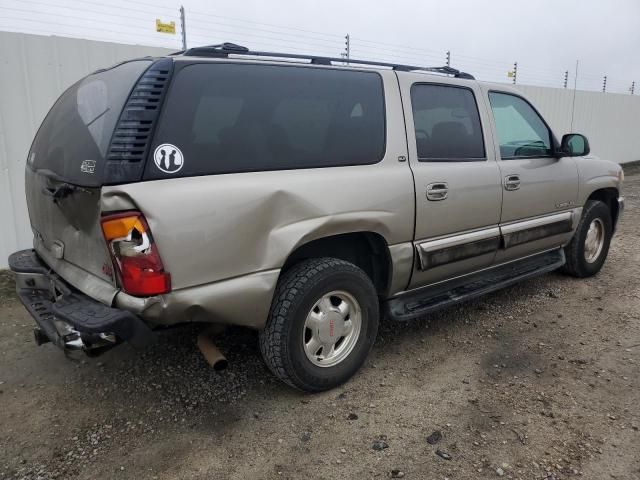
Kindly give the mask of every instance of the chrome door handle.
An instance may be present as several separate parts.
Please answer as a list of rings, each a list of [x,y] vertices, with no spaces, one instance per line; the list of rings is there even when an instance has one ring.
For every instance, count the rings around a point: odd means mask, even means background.
[[[504,189],[508,191],[512,191],[517,190],[520,188],[520,176],[516,174],[511,174],[513,175],[507,175],[504,180]]]
[[[438,182],[427,185],[426,196],[429,201],[438,201],[445,200],[448,195],[448,184],[444,182]]]

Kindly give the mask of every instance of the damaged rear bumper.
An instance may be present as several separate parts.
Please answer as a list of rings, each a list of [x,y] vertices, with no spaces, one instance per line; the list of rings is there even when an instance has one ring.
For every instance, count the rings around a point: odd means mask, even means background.
[[[64,350],[83,350],[87,353],[99,354],[123,341],[127,341],[135,347],[144,347],[153,341],[154,335],[150,328],[138,317],[129,311],[109,307],[76,290],[57,275],[42,262],[34,250],[17,251],[9,257],[9,265],[16,278],[16,289],[18,296],[37,324],[35,335],[38,344],[50,341]]]

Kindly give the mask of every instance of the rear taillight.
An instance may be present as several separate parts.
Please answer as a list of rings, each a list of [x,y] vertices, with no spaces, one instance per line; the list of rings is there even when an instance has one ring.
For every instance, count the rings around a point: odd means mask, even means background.
[[[122,288],[126,293],[137,296],[148,296],[168,293],[171,289],[171,281],[170,274],[165,271],[160,257],[148,226],[141,212],[125,212],[106,216],[101,219],[102,230],[115,266]]]

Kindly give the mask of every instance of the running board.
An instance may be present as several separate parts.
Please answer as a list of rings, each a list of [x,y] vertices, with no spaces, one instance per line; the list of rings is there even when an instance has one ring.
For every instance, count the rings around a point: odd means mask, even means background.
[[[526,279],[541,275],[555,270],[565,264],[565,256],[562,248],[498,266],[490,269],[441,284],[425,287],[402,294],[387,301],[386,306],[388,316],[393,320],[400,321],[414,319],[461,302],[475,298],[506,287]]]

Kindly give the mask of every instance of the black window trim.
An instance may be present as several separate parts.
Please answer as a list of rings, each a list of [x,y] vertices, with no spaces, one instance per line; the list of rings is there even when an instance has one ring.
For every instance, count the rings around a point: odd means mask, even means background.
[[[208,61],[200,59],[194,59],[193,61],[185,62],[174,62],[174,72],[172,76],[166,92],[168,98],[171,94],[179,73],[184,69],[194,65],[251,65],[281,67],[298,68],[307,68],[319,70],[333,70],[341,72],[344,71],[364,73],[372,73],[376,75],[380,83],[382,98],[383,125],[384,135],[381,151],[379,157],[375,161],[364,163],[346,164],[308,167],[290,168],[283,169],[281,168],[250,170],[243,170],[226,173],[207,173],[189,174],[188,177],[192,177],[218,175],[231,175],[235,174],[280,171],[311,170],[319,169],[366,166],[375,165],[381,163],[387,155],[388,131],[387,107],[386,100],[385,84],[383,76],[376,70],[322,66],[310,64],[284,63],[267,63],[258,60],[252,61],[235,61],[231,60],[223,61]],[[154,160],[148,156],[143,180],[148,180],[146,177],[146,166]],[[152,146],[158,145],[155,131],[152,141]],[[164,110],[160,112],[159,124],[162,119]]]
[[[517,93],[502,90],[490,89],[487,93],[487,98],[491,112],[492,118],[496,132],[496,141],[498,141],[498,154],[500,160],[511,160],[545,158],[557,158],[556,152],[559,150],[559,144],[553,131],[545,119],[533,104],[523,96]],[[512,156],[502,157],[499,144],[495,119],[491,105],[490,96],[491,93],[495,93],[508,95],[519,98],[529,105],[542,121],[549,133],[552,154],[548,155],[542,155]]]
[[[411,112],[414,125],[414,142],[416,145],[416,155],[418,162],[426,163],[431,162],[448,162],[452,163],[457,162],[475,162],[486,161],[488,160],[487,151],[484,133],[484,128],[480,111],[475,93],[471,87],[460,85],[438,82],[429,82],[421,81],[412,83],[410,90]],[[419,86],[417,85],[438,86],[449,87],[467,90],[470,91],[477,110],[484,155],[483,157],[461,158],[437,158],[419,157],[417,149],[417,142],[415,136],[415,118],[413,115],[413,99],[412,95],[414,86]]]

